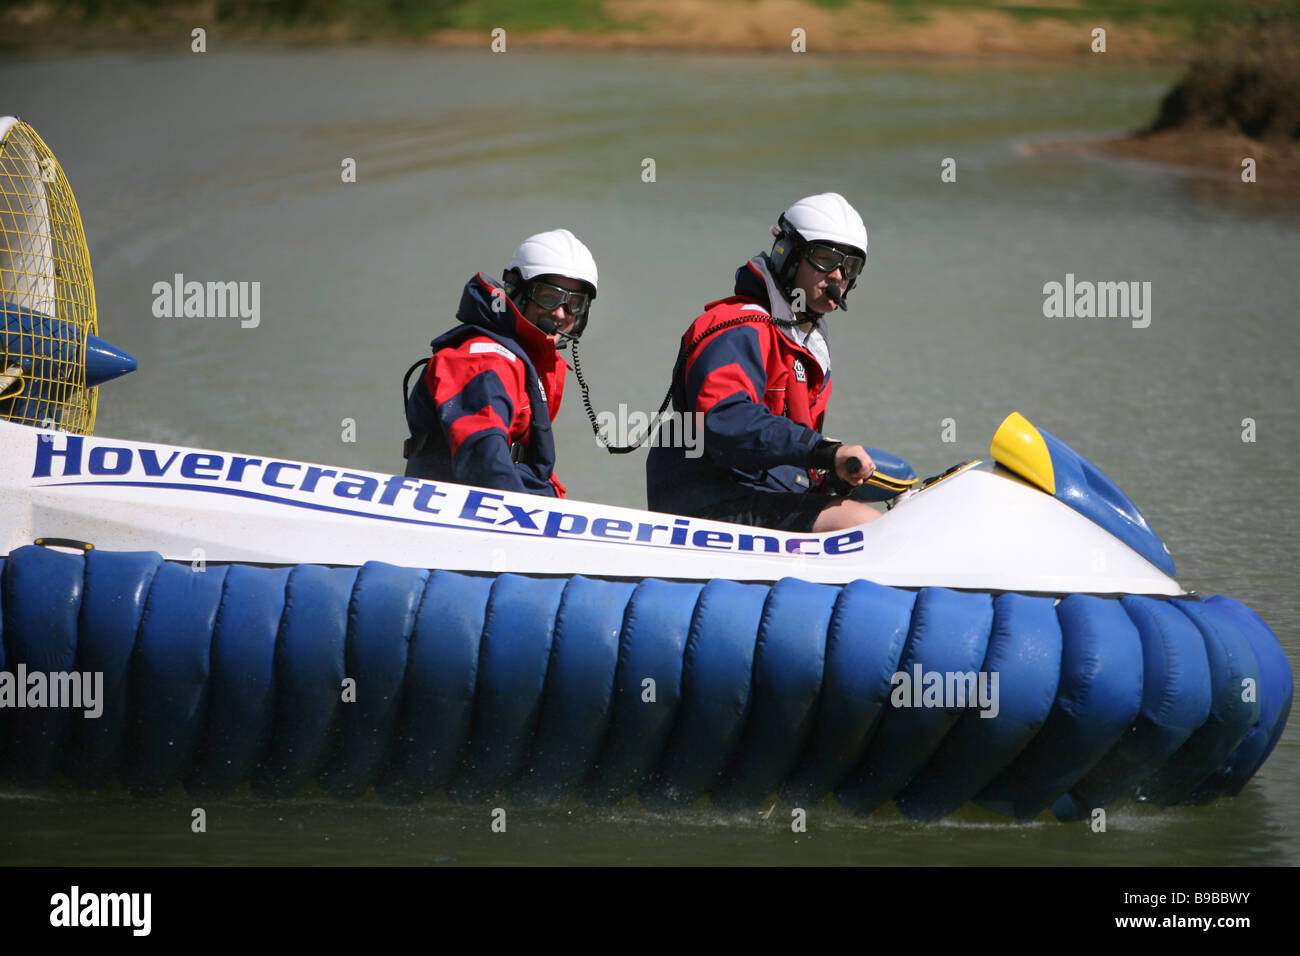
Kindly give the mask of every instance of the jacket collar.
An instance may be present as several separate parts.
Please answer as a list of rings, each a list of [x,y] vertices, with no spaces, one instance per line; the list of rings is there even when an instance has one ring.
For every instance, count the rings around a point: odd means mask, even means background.
[[[538,328],[527,320],[506,294],[502,284],[494,277],[478,272],[465,286],[457,313],[458,320],[467,325],[477,327],[518,341],[535,365],[541,368],[549,368],[557,364],[567,364],[546,335]]]
[[[795,318],[792,308],[771,273],[770,264],[767,253],[759,253],[736,271],[735,293],[763,304],[774,318],[788,321]],[[827,325],[824,316],[819,316],[814,322],[811,330],[806,337],[798,328],[779,326],[781,332],[786,338],[808,351],[815,357],[826,373],[830,371],[829,340]]]

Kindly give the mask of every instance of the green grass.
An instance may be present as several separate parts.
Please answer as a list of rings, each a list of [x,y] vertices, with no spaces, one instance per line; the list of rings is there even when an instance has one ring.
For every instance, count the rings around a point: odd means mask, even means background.
[[[362,36],[417,34],[448,27],[472,30],[488,30],[501,26],[527,32],[555,27],[587,32],[640,28],[645,25],[616,20],[606,10],[603,0],[345,0],[216,0],[214,11],[218,23],[271,28],[319,27],[346,21]],[[1098,19],[1123,23],[1137,22],[1152,29],[1208,37],[1222,24],[1245,26],[1279,19],[1300,23],[1300,0],[1075,0],[1070,6],[1055,6],[1047,2],[1019,4],[1001,0],[874,0],[892,9],[903,21],[920,22],[944,15],[945,11],[995,11],[1027,22],[1043,19],[1082,24]],[[56,8],[77,11],[85,23],[95,24],[125,15],[135,22],[146,22],[155,14],[165,12],[172,16],[200,3],[183,0],[54,0]],[[820,7],[846,12],[852,0],[808,0]]]
[[[557,27],[583,31],[599,31],[611,29],[621,24],[605,12],[603,0],[530,0],[526,3],[519,0],[474,0],[458,4],[450,18],[452,26],[464,29],[489,30],[498,26],[528,31]]]
[[[874,0],[893,9],[900,19],[914,22],[942,15],[945,10],[977,11],[986,10],[1003,13],[1021,20],[1053,19],[1073,23],[1083,23],[1100,18],[1119,23],[1144,22],[1154,27],[1163,26],[1194,31],[1219,23],[1245,25],[1255,20],[1281,17],[1300,20],[1300,0],[1076,0],[1069,6],[1022,4],[1010,3],[1005,0]],[[829,9],[843,9],[852,0],[810,0],[817,5]]]
[[[318,27],[349,21],[362,36],[421,33],[442,28],[489,30],[500,25],[527,32],[557,26],[576,30],[597,31],[613,28],[618,22],[605,13],[602,0],[387,0],[217,0],[213,7],[215,18],[220,23],[271,28]],[[93,25],[124,17],[142,23],[159,11],[174,15],[188,7],[201,6],[200,0],[66,0],[54,0],[57,8],[78,12],[83,22]]]

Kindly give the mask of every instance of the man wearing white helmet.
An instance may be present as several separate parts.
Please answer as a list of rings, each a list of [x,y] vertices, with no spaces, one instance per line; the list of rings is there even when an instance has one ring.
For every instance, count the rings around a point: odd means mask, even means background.
[[[516,249],[501,283],[479,272],[465,286],[457,316],[461,325],[431,341],[433,352],[417,385],[409,391],[406,409],[411,436],[404,446],[407,476],[560,497],[565,490],[554,474],[556,456],[551,424],[560,407],[568,365],[558,351],[566,339],[582,335],[597,288],[597,268],[587,247],[566,229],[533,234]]]
[[[868,235],[857,211],[838,193],[825,193],[798,200],[780,218],[771,252],[758,254],[737,271],[734,296],[710,303],[685,333],[673,374],[672,399],[675,412],[703,417],[703,455],[692,456],[668,435],[653,446],[647,461],[648,498],[650,509],[792,531],[831,531],[871,521],[880,514],[861,500],[832,492],[861,486],[876,466],[864,447],[839,443],[820,434],[831,389],[831,366],[824,315],[845,307],[845,299],[865,265]],[[835,489],[829,473],[844,483]]]

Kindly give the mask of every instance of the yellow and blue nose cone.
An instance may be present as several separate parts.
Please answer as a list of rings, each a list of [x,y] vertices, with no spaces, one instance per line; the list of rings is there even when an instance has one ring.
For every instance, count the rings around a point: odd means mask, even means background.
[[[1044,429],[1037,428],[1017,412],[1012,412],[999,427],[990,445],[990,455],[998,463],[1091,520],[1118,538],[1172,578],[1175,566],[1168,548],[1150,526],[1135,504],[1123,494],[1116,484],[1097,467],[1063,441]]]

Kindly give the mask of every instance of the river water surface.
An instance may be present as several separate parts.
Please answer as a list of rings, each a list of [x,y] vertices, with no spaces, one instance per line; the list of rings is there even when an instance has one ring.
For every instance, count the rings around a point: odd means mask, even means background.
[[[1297,264],[1300,260],[1300,206],[1276,202],[1246,183],[1197,180],[1161,167],[1072,156],[1028,157],[1025,141],[1123,131],[1149,120],[1173,73],[1100,63],[1008,68],[785,56],[732,56],[415,50],[410,48],[224,49],[212,42],[208,54],[130,53],[10,58],[0,63],[0,110],[27,118],[54,149],[76,190],[91,246],[102,334],[140,359],[140,371],[101,390],[98,433],[400,473],[400,375],[452,321],[462,284],[477,269],[497,275],[522,236],[566,225],[594,250],[602,281],[581,355],[597,409],[655,410],[663,396],[680,335],[705,302],[729,294],[733,269],[764,246],[779,210],[806,193],[839,190],[861,211],[871,234],[867,271],[832,327],[835,390],[827,431],[906,456],[923,476],[986,452],[1002,416],[1016,409],[1092,458],[1134,499],[1171,548],[1184,587],[1241,598],[1273,625],[1293,662],[1300,658],[1297,587]],[[434,799],[403,809],[313,795],[267,804],[248,794],[210,806],[205,840],[190,833],[190,801],[181,792],[143,804],[111,792],[0,793],[0,863],[621,863],[1294,864],[1300,861],[1300,742],[1293,728],[1240,797],[1197,809],[1119,808],[1102,838],[1083,824],[1012,825],[971,806],[942,824],[911,825],[890,808],[861,820],[827,803],[811,810],[807,834],[791,833],[789,807],[763,816],[725,814],[704,803],[660,817],[630,802],[610,811],[572,805],[512,812],[508,835],[490,833],[488,811]],[[573,498],[644,507],[643,454],[610,458],[593,441],[572,375],[557,426],[561,476]],[[1045,317],[1043,285],[1077,280],[1150,282],[1150,321]],[[155,317],[153,285],[185,280],[260,282],[259,321]],[[944,159],[955,159],[956,182],[940,181]],[[356,162],[356,183],[340,175],[346,159]]]

